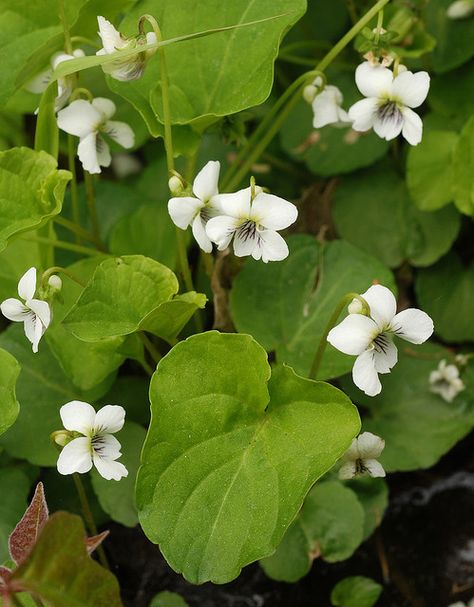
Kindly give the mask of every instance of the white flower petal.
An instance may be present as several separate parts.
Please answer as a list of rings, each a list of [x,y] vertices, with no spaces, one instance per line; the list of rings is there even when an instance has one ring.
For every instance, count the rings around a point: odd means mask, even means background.
[[[363,132],[372,128],[374,123],[378,106],[378,100],[374,98],[368,98],[357,102],[350,108],[348,114],[350,121],[352,121],[352,129],[359,132]]]
[[[296,221],[298,214],[297,208],[294,204],[274,195],[262,192],[255,197],[252,203],[250,217],[257,223],[270,230],[278,230],[285,229]]]
[[[409,308],[397,314],[393,319],[391,325],[391,329],[396,335],[412,343],[417,344],[423,343],[432,335],[434,328],[433,322],[429,315],[419,309]]]
[[[404,125],[404,117],[400,110],[397,108],[392,114],[381,117],[377,114],[375,117],[373,128],[376,134],[381,138],[389,141],[397,137],[401,132]]]
[[[25,84],[25,89],[29,92],[36,94],[42,94],[46,89],[50,83],[52,79],[53,70],[51,68],[47,68],[38,74],[30,80]]]
[[[1,303],[0,308],[3,315],[8,319],[12,321],[19,322],[24,322],[25,320],[31,313],[30,309],[26,306],[19,300],[14,298],[9,298]]]
[[[44,326],[41,321],[36,315],[32,314],[31,316],[25,319],[24,324],[24,331],[27,338],[31,343],[33,352],[36,353],[38,352],[38,348],[39,342],[45,330]]]
[[[241,223],[239,219],[225,215],[221,215],[210,219],[206,225],[206,232],[211,241],[217,244],[219,250],[223,250],[228,247],[237,228]]]
[[[126,42],[122,38],[122,37],[116,28],[106,19],[102,15],[97,17],[99,27],[99,31],[98,33],[102,41],[103,47],[107,54],[113,53],[116,50],[122,48],[126,46]]]
[[[102,118],[102,123],[108,120],[116,113],[116,108],[115,104],[112,100],[105,98],[99,97],[95,97],[92,102],[92,106],[101,114]]]
[[[355,461],[346,461],[339,470],[338,475],[340,480],[349,480],[355,477],[357,469],[356,470],[356,465]]]
[[[92,447],[95,453],[102,458],[114,460],[118,459],[121,455],[121,445],[117,438],[111,434],[103,434],[95,435],[92,440]]]
[[[106,458],[102,458],[94,452],[93,457],[93,461],[96,468],[101,476],[107,480],[114,480],[118,481],[122,478],[128,476],[128,471],[124,465],[119,462]]]
[[[202,219],[199,212],[194,219],[192,225],[192,232],[195,239],[199,246],[204,252],[208,253],[212,253],[212,243],[206,232],[205,228],[205,224]]]
[[[51,322],[51,311],[50,307],[48,303],[44,301],[35,299],[31,299],[26,302],[28,306],[40,320],[46,330]]]
[[[61,452],[58,459],[57,466],[58,472],[63,475],[67,475],[75,473],[87,473],[92,467],[92,460],[90,444],[90,439],[85,437],[80,437],[73,440],[64,447]]]
[[[64,428],[71,431],[76,431],[86,435],[90,433],[93,429],[96,415],[95,409],[89,404],[85,402],[75,400],[63,405],[60,410],[60,415]]]
[[[204,205],[202,201],[196,198],[190,197],[174,197],[169,200],[168,205],[168,211],[172,220],[175,225],[184,230],[191,224]]]
[[[356,68],[355,76],[356,84],[360,92],[366,97],[378,97],[389,96],[392,91],[393,74],[391,70],[381,66],[374,66],[368,62],[364,62]]]
[[[373,285],[360,296],[368,303],[370,310],[370,315],[380,328],[383,330],[389,325],[396,313],[396,299],[390,289],[381,285]]]
[[[110,166],[111,162],[111,156],[110,149],[108,143],[104,140],[100,134],[97,134],[96,140],[95,144],[96,144],[97,159],[100,166],[106,167]]]
[[[418,114],[413,111],[409,108],[403,108],[403,116],[404,120],[402,132],[403,136],[409,144],[414,146],[419,144],[422,140],[423,128],[423,124],[421,119]]]
[[[385,471],[382,465],[375,459],[366,459],[363,463],[370,476],[376,478],[381,477],[385,477],[386,475]]]
[[[374,362],[377,373],[388,374],[398,361],[398,352],[397,348],[391,339],[391,338],[384,335],[381,341],[377,340],[377,344],[375,344]]]
[[[216,203],[225,215],[241,219],[250,217],[251,199],[251,189],[250,187],[238,191],[238,192],[227,194],[220,194],[216,196]]]
[[[364,459],[374,459],[379,457],[383,450],[385,446],[385,441],[378,436],[370,432],[362,432],[357,438],[359,458]]]
[[[350,460],[354,461],[357,459],[359,459],[359,455],[358,444],[357,438],[354,438],[351,443],[350,447],[347,450],[344,455],[344,459],[349,461]]]
[[[429,74],[425,71],[417,72],[415,74],[408,70],[401,73],[394,79],[393,86],[393,95],[401,101],[406,106],[413,108],[419,107],[426,100],[430,85],[430,79]]]
[[[91,174],[97,174],[101,172],[97,146],[98,136],[96,132],[93,132],[80,140],[77,152],[83,168]]]
[[[133,147],[135,142],[135,135],[131,127],[127,124],[123,122],[117,121],[111,121],[109,120],[103,125],[102,130],[112,139],[124,148],[128,149]]]
[[[280,261],[288,257],[289,253],[288,245],[283,237],[275,231],[271,230],[266,230],[261,232],[260,233],[260,246],[261,258],[264,263],[271,261]]]
[[[21,298],[25,300],[32,299],[34,296],[36,289],[37,275],[35,267],[31,267],[20,279],[18,285],[18,293]]]
[[[57,117],[58,127],[69,134],[83,138],[96,130],[102,121],[102,116],[98,109],[89,102],[83,99],[79,99],[74,101],[65,108],[59,111]]]
[[[233,244],[234,252],[237,257],[242,257],[252,255],[256,259],[261,259],[260,236],[256,230],[254,236],[249,235],[248,232],[237,229],[235,233]]]
[[[313,124],[314,128],[321,128],[329,124],[336,123],[340,121],[339,111],[339,107],[343,100],[342,95],[338,88],[333,86],[328,85],[321,93],[316,96],[312,104],[314,117],[313,118]]]
[[[357,357],[352,371],[353,383],[369,396],[374,396],[380,393],[382,387],[375,367],[374,354],[374,349],[370,350],[367,350]]]
[[[99,410],[96,415],[94,425],[95,433],[100,434],[104,433],[111,434],[115,433],[122,429],[124,424],[126,412],[122,406],[114,405],[106,405]]]
[[[346,354],[353,355],[360,355],[365,351],[378,333],[378,328],[375,322],[370,318],[366,316],[357,314],[352,314],[347,316],[344,320],[333,328],[329,333],[327,339],[335,348]]]
[[[199,172],[196,176],[193,183],[193,192],[196,196],[198,198],[204,202],[208,202],[212,197],[218,195],[218,184],[220,169],[220,161],[209,161]]]

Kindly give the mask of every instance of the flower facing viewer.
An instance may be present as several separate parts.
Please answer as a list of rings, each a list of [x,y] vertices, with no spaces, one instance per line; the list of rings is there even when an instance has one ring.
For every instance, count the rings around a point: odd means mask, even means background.
[[[105,134],[125,148],[131,148],[134,144],[134,134],[130,126],[122,122],[110,120],[116,110],[116,106],[111,100],[97,97],[92,102],[82,99],[76,100],[58,113],[58,125],[60,129],[72,135],[79,137],[78,156],[85,170],[91,173],[101,173],[101,166],[108,167],[112,161],[109,147],[102,135]]]
[[[442,359],[440,362],[436,370],[431,371],[429,378],[430,391],[441,396],[445,401],[451,403],[457,395],[457,394],[465,389],[465,386],[460,376],[459,368],[453,364],[447,364],[446,360]]]
[[[329,332],[327,339],[335,348],[346,354],[357,356],[352,373],[354,383],[369,396],[374,396],[380,393],[381,385],[378,374],[389,373],[398,360],[398,352],[393,340],[394,335],[415,344],[420,344],[426,341],[431,335],[433,331],[433,321],[425,312],[411,307],[396,314],[396,300],[392,292],[386,287],[379,285],[374,285],[361,295],[370,308],[370,316],[357,313],[351,313],[340,323]]]
[[[0,308],[3,315],[10,320],[16,322],[23,322],[25,334],[28,339],[32,344],[33,352],[38,352],[39,341],[48,327],[51,321],[51,310],[49,304],[45,301],[34,298],[36,290],[36,270],[33,266],[23,275],[18,284],[18,294],[23,301],[13,298],[7,299],[1,303]]]
[[[107,405],[101,408],[97,413],[90,404],[79,401],[72,401],[60,407],[60,415],[65,429],[69,431],[72,440],[66,443],[59,456],[57,467],[60,474],[64,475],[89,472],[94,465],[102,477],[108,480],[119,480],[129,474],[123,463],[116,461],[121,455],[121,445],[113,434],[121,430],[124,424],[125,414],[123,407],[114,405]]]
[[[406,140],[412,145],[417,145],[421,141],[423,127],[421,117],[411,109],[416,108],[423,103],[427,96],[430,84],[430,78],[427,72],[423,71],[415,73],[401,68],[397,76],[391,70],[380,65],[375,66],[366,61],[357,67],[355,76],[357,87],[366,98],[354,104],[349,110],[349,117],[353,121],[352,128],[357,131],[366,131],[373,128],[379,137],[388,140],[394,139],[401,133]]]
[[[369,432],[364,432],[354,439],[353,438],[352,444],[345,454],[343,459],[343,463],[339,471],[339,478],[342,480],[348,480],[366,473],[373,477],[385,477],[386,475],[383,466],[376,460],[381,454],[385,446],[385,441],[379,437]]]

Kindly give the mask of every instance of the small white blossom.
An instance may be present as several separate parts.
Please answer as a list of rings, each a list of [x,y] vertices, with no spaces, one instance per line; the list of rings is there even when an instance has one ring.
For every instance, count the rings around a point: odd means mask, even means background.
[[[99,35],[102,41],[103,47],[95,54],[100,55],[107,55],[115,52],[119,50],[130,49],[150,44],[157,43],[157,38],[155,32],[149,32],[145,35],[131,38],[124,38],[120,32],[106,19],[98,15]],[[118,59],[110,63],[102,65],[102,70],[113,78],[120,81],[129,81],[139,79],[142,75],[146,65],[147,60],[155,53],[157,49],[148,49],[128,58]]]
[[[346,354],[357,356],[352,373],[354,383],[369,396],[374,396],[380,393],[381,385],[378,374],[389,373],[398,360],[398,352],[393,340],[394,335],[415,344],[420,344],[426,341],[431,335],[433,331],[433,321],[425,312],[412,308],[396,313],[396,300],[392,292],[387,288],[380,285],[374,285],[361,295],[370,308],[370,317],[360,314],[350,314],[329,332],[327,341],[337,349]]]
[[[474,607],[474,598],[467,603],[467,604],[461,601],[459,601],[448,606],[451,607]]]
[[[84,57],[85,53],[80,49],[75,49],[72,54],[60,53],[55,53],[51,59],[51,67],[43,71],[27,83],[25,87],[28,91],[36,94],[40,94],[44,92],[52,80],[53,72],[60,63],[77,58]],[[57,79],[58,93],[55,102],[55,111],[57,112],[65,106],[74,88],[74,77],[69,76],[65,76]]]
[[[60,291],[62,288],[62,279],[57,275],[54,275],[54,274],[49,277],[48,281],[48,285],[55,291]]]
[[[321,128],[330,124],[347,124],[351,122],[348,113],[342,109],[343,96],[338,87],[331,85],[327,85],[323,88],[323,82],[321,77],[317,77],[312,84],[305,88],[303,93],[306,100],[312,105],[313,113],[313,128]]]
[[[206,223],[221,212],[217,201],[220,166],[219,161],[209,161],[196,176],[193,183],[193,190],[194,196],[172,197],[168,203],[168,210],[174,224],[184,230],[191,224],[194,237],[202,250],[208,253],[212,252],[212,243],[206,232]],[[173,185],[171,180],[180,178],[173,176],[170,181],[170,189]]]
[[[125,148],[132,148],[134,144],[134,134],[130,126],[122,122],[110,120],[116,110],[116,106],[111,100],[97,97],[92,102],[82,99],[76,100],[58,113],[58,125],[60,129],[72,135],[79,137],[78,156],[85,170],[91,173],[101,173],[101,166],[108,167],[112,161],[109,147],[101,134],[105,134]]]
[[[448,18],[455,20],[460,19],[468,18],[474,14],[474,0],[455,0],[448,8],[446,12]]]
[[[97,412],[90,404],[79,401],[71,401],[61,407],[60,412],[61,419],[66,430],[78,435],[65,445],[58,458],[57,467],[60,474],[64,475],[89,472],[94,464],[101,476],[108,480],[119,480],[129,474],[124,465],[116,460],[122,455],[120,442],[112,435],[123,428],[126,413],[123,407],[115,405],[106,405]]]
[[[288,227],[296,221],[298,213],[295,205],[274,195],[263,192],[261,188],[255,188],[255,196],[252,201],[252,188],[250,187],[231,194],[223,194],[218,197],[218,205],[221,210],[221,215],[210,219],[206,226],[206,232],[211,241],[216,243],[220,251],[228,247],[233,239],[234,254],[239,257],[251,255],[256,260],[262,259],[264,263],[271,261],[279,261],[286,258],[289,252],[287,244],[283,238],[277,231]]]
[[[394,76],[393,72],[389,69],[380,65],[375,67],[367,61],[357,67],[355,76],[357,87],[366,98],[354,104],[349,110],[349,117],[353,121],[352,128],[357,131],[366,131],[373,128],[379,137],[388,140],[394,139],[401,133],[406,140],[412,145],[416,145],[421,142],[423,126],[421,118],[410,108],[417,108],[423,103],[427,96],[430,84],[430,77],[426,71],[413,73],[400,66],[398,75]]]
[[[369,432],[364,432],[354,439],[353,438],[352,444],[343,457],[344,461],[339,471],[339,478],[342,480],[348,480],[366,473],[373,477],[385,477],[386,475],[383,466],[376,460],[381,454],[385,446],[385,441],[379,437]]]
[[[33,266],[23,275],[18,284],[18,293],[23,302],[15,298],[9,298],[2,302],[0,306],[1,311],[5,317],[12,321],[24,323],[24,327],[25,335],[32,344],[32,348],[34,353],[38,352],[39,341],[48,327],[51,321],[51,310],[49,304],[45,301],[34,298],[36,290],[36,270]]]
[[[445,401],[451,403],[457,395],[457,394],[465,389],[465,385],[461,379],[459,369],[455,364],[447,364],[446,360],[442,359],[440,362],[436,370],[431,371],[429,378],[430,391],[441,396]]]

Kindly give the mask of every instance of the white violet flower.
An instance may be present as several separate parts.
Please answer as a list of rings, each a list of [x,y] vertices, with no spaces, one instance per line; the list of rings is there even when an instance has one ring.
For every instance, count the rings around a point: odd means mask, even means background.
[[[123,428],[126,413],[123,407],[115,405],[106,405],[97,412],[90,404],[79,401],[71,401],[61,407],[60,412],[61,419],[66,430],[78,435],[64,446],[58,458],[57,467],[60,474],[65,475],[88,472],[94,465],[102,477],[108,480],[119,480],[129,474],[126,468],[122,463],[115,461],[122,455],[120,442],[112,435]]]
[[[47,302],[34,298],[36,287],[37,278],[36,273],[36,268],[32,267],[20,279],[18,285],[18,293],[23,302],[15,298],[11,298],[7,299],[0,304],[1,311],[5,317],[12,321],[24,323],[24,327],[25,335],[32,344],[32,348],[34,353],[38,352],[39,341],[50,324],[52,315],[50,307]]]
[[[386,287],[379,285],[374,285],[361,295],[370,308],[370,317],[356,313],[349,314],[344,320],[330,331],[327,338],[328,342],[343,353],[357,356],[352,373],[354,383],[369,396],[374,396],[380,393],[381,385],[378,374],[389,373],[398,360],[398,352],[393,340],[394,335],[415,344],[420,344],[426,341],[433,332],[433,321],[425,312],[411,307],[396,314],[396,300],[392,292]]]
[[[468,18],[474,14],[474,0],[455,0],[448,8],[446,12],[448,18],[455,20],[460,19]]]
[[[346,124],[351,122],[348,113],[341,107],[343,100],[343,96],[338,87],[331,85],[327,85],[321,90],[323,82],[321,77],[317,77],[311,86],[305,87],[304,92],[305,99],[312,105],[313,113],[313,127],[317,129],[330,124]]]
[[[223,194],[218,197],[218,204],[221,210],[221,215],[210,219],[206,226],[206,232],[211,241],[216,243],[220,251],[226,249],[232,240],[235,255],[239,257],[251,255],[256,260],[262,259],[264,263],[271,261],[279,261],[285,259],[289,253],[288,246],[283,238],[277,231],[288,227],[296,221],[298,213],[295,205],[274,195],[263,192],[259,187],[255,187],[255,195],[252,200],[252,188],[250,187],[231,194]]]
[[[422,121],[418,114],[414,112],[412,108],[417,108],[423,103],[427,96],[430,84],[430,76],[424,71],[413,73],[400,66],[398,75],[394,76],[391,70],[382,66],[373,66],[367,61],[357,67],[355,77],[357,86],[366,99],[356,102],[349,110],[349,117],[353,121],[352,128],[356,131],[366,131],[373,128],[379,137],[388,140],[394,139],[401,133],[406,140],[412,145],[417,145],[422,140]]]
[[[62,53],[57,53],[52,56],[51,61],[51,67],[45,70],[36,76],[24,86],[28,91],[36,94],[40,94],[44,92],[52,80],[53,72],[60,63],[77,58],[84,57],[85,53],[80,49],[75,49],[72,54]],[[65,106],[74,88],[74,78],[70,76],[65,76],[57,79],[58,93],[55,102],[55,111],[57,112]]]
[[[176,226],[184,230],[191,224],[194,237],[202,250],[208,253],[212,252],[212,243],[209,237],[206,233],[206,225],[209,219],[219,214],[220,210],[217,201],[220,166],[219,161],[209,161],[200,171],[196,176],[193,183],[193,189],[194,197],[190,196],[176,197],[171,198],[168,203],[168,210],[172,220]]]
[[[348,480],[366,473],[373,477],[386,477],[384,467],[376,460],[381,454],[385,446],[385,441],[379,437],[369,432],[364,432],[354,439],[353,438],[352,444],[343,457],[344,462],[339,471],[339,478],[342,480]]]
[[[123,122],[109,120],[116,112],[116,106],[111,100],[97,97],[92,102],[82,99],[76,100],[58,113],[58,125],[60,129],[72,135],[79,137],[78,156],[85,170],[91,173],[101,173],[101,166],[108,167],[112,161],[109,147],[101,134],[105,134],[125,148],[132,148],[134,144],[134,134],[130,126]]]
[[[145,35],[131,38],[124,38],[120,32],[106,19],[98,15],[99,35],[102,41],[103,47],[95,54],[100,55],[107,55],[119,50],[129,49],[146,45],[157,43],[157,38],[155,32],[149,32]],[[110,63],[102,65],[102,70],[113,78],[120,81],[129,81],[139,79],[142,75],[149,57],[153,55],[157,49],[146,49],[131,57],[116,60]]]
[[[429,378],[430,391],[441,396],[445,401],[451,403],[457,395],[457,394],[465,389],[465,385],[460,377],[459,368],[453,364],[448,364],[444,358],[440,362],[436,370],[431,371]]]

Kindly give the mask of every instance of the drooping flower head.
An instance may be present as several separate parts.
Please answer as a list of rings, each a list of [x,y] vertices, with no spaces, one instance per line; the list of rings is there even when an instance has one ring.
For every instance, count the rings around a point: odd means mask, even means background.
[[[465,19],[471,17],[474,13],[474,0],[456,0],[451,3],[446,12],[448,18],[455,20],[461,19]]]
[[[453,364],[447,364],[447,361],[444,359],[440,361],[437,370],[432,370],[429,377],[430,391],[441,396],[446,402],[452,402],[459,392],[463,391],[465,389],[465,385],[460,376],[459,368]]]
[[[374,396],[380,393],[381,385],[378,374],[389,373],[398,360],[398,353],[397,348],[393,341],[395,335],[414,344],[420,344],[426,341],[433,332],[433,321],[425,312],[411,307],[396,314],[396,300],[392,292],[386,287],[379,285],[374,285],[361,295],[370,308],[370,317],[357,313],[350,314],[329,332],[327,340],[337,349],[346,354],[357,356],[352,373],[354,383],[369,396]]]
[[[402,133],[403,137],[412,145],[417,145],[421,141],[423,127],[421,117],[411,109],[420,106],[426,98],[429,90],[430,80],[428,73],[424,71],[413,73],[400,66],[398,75],[394,76],[393,72],[389,69],[380,65],[373,66],[367,61],[357,67],[355,76],[357,87],[366,98],[354,104],[349,110],[349,116],[353,123],[352,128],[357,131],[366,131],[372,128],[383,139],[390,140]]]
[[[103,44],[103,48],[96,52],[97,55],[105,55],[113,53],[119,50],[130,49],[158,42],[155,32],[149,32],[144,35],[140,35],[136,37],[126,38],[106,19],[102,16],[98,16],[99,34]],[[113,78],[120,81],[129,81],[139,79],[142,75],[148,60],[158,49],[145,49],[132,57],[120,59],[102,65],[102,70]]]
[[[76,100],[58,113],[58,125],[60,129],[72,135],[79,137],[78,156],[85,170],[91,173],[101,173],[101,166],[108,167],[112,161],[109,147],[102,135],[105,134],[125,148],[131,148],[134,144],[134,134],[130,126],[122,122],[110,120],[116,110],[116,106],[111,100],[97,97],[92,102],[82,99]]]
[[[216,243],[219,250],[223,250],[229,246],[232,240],[235,255],[239,257],[251,255],[256,260],[262,259],[264,263],[283,260],[287,257],[289,252],[287,244],[283,238],[277,231],[287,228],[296,221],[298,213],[295,205],[274,195],[266,193],[260,188],[256,186],[253,199],[252,192],[253,188],[250,187],[231,194],[223,194],[218,196],[218,204],[222,214],[209,220],[206,226],[206,232],[211,241]]]
[[[376,460],[381,454],[385,446],[385,441],[379,437],[369,432],[364,432],[354,439],[353,438],[352,444],[343,457],[344,462],[339,471],[339,478],[342,480],[348,480],[361,475],[367,474],[373,477],[386,477],[384,467]]]
[[[313,113],[313,128],[321,128],[330,124],[347,124],[351,122],[348,114],[341,106],[343,102],[343,95],[338,87],[331,85],[327,85],[323,86],[322,78],[318,76],[314,81],[312,85],[305,87],[304,94],[305,99],[312,105]]]
[[[209,219],[219,214],[219,208],[217,200],[220,165],[219,161],[209,161],[196,176],[193,183],[193,189],[194,197],[190,196],[176,197],[171,198],[168,203],[168,210],[172,220],[178,228],[185,229],[191,224],[194,237],[202,250],[208,253],[212,252],[212,243],[206,232],[206,225]]]
[[[94,464],[100,474],[107,480],[119,480],[129,474],[124,465],[116,460],[122,456],[120,442],[112,435],[123,428],[125,417],[125,411],[123,407],[115,405],[106,405],[97,412],[90,404],[80,401],[71,401],[61,407],[60,414],[64,427],[75,437],[63,447],[58,459],[57,468],[60,474],[64,475],[89,472]]]
[[[33,353],[37,353],[39,342],[51,322],[51,310],[49,304],[45,301],[34,298],[36,290],[36,285],[37,279],[36,268],[32,267],[20,279],[18,285],[18,294],[23,301],[13,298],[7,299],[1,303],[0,308],[3,315],[10,320],[16,322],[23,322],[25,334],[28,339],[32,344]]]

